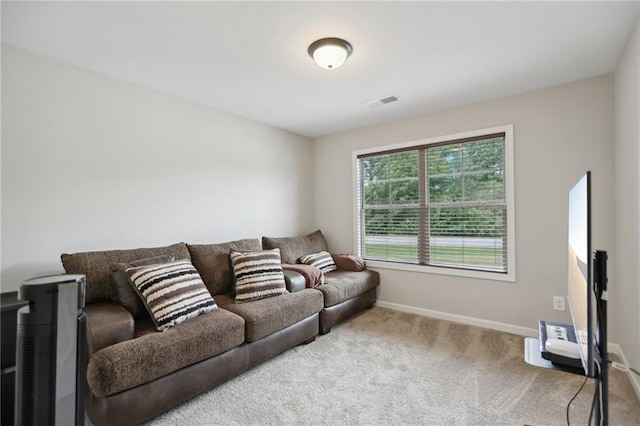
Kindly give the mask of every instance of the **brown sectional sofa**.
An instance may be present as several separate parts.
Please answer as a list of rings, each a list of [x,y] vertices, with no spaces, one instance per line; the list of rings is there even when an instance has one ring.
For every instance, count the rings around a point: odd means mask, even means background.
[[[305,277],[297,272],[284,270],[288,293],[243,303],[236,303],[233,294],[233,271],[229,258],[230,250],[257,250],[279,248],[283,262],[295,263],[300,256],[328,249],[320,230],[303,237],[278,238],[248,239],[219,244],[176,244],[164,247],[64,254],[60,257],[67,273],[77,273],[86,275],[87,355],[87,379],[85,393],[85,410],[95,425],[138,424],[222,383],[296,345],[312,342],[319,333],[325,334],[338,322],[375,303],[379,274],[369,270],[336,270],[325,274],[326,283],[314,288],[308,288]],[[218,306],[217,310],[197,316],[162,332],[157,331],[146,310],[133,314],[112,277],[112,264],[128,262],[167,254],[176,259],[190,259]]]

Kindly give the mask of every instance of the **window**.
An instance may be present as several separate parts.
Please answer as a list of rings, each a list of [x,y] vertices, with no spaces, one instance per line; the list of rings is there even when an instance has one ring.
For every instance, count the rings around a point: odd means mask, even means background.
[[[412,265],[434,272],[515,280],[513,243],[512,126],[503,127],[398,145],[372,151],[354,152],[356,195],[356,229],[357,253],[378,266],[408,269]]]

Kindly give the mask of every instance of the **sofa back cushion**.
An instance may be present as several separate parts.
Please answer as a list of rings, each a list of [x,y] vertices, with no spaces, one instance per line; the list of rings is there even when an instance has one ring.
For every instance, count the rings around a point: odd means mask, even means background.
[[[293,237],[283,237],[279,238],[269,237],[262,237],[262,243],[263,249],[268,250],[276,248],[280,249],[281,258],[283,263],[292,264],[299,263],[300,257],[310,254],[328,250],[328,246],[325,238],[321,231],[319,230],[305,236]]]
[[[176,260],[185,259],[190,260],[190,255],[186,244],[181,242],[173,245],[161,247],[85,252],[61,255],[62,264],[66,272],[70,274],[84,274],[86,279],[85,303],[106,302],[118,302],[115,287],[112,281],[112,272],[111,265],[115,263],[129,263],[137,260],[164,255],[172,255]]]
[[[188,244],[188,248],[191,258],[193,264],[200,274],[206,286],[212,295],[228,293],[232,291],[234,279],[230,258],[230,249],[242,251],[261,250],[261,245],[259,239],[243,239],[234,241],[216,244]]]

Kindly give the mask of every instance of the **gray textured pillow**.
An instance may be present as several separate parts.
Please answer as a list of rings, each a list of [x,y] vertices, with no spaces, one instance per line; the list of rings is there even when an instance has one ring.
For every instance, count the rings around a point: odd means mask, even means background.
[[[328,246],[325,238],[320,230],[314,232],[305,236],[276,238],[270,237],[262,237],[262,241],[263,249],[267,250],[279,248],[281,257],[283,263],[293,264],[297,263],[298,259],[302,256],[323,251],[328,251]]]
[[[235,278],[235,303],[246,302],[272,296],[281,295],[287,293],[283,270],[281,264],[279,249],[272,250],[252,251],[242,251],[230,250],[230,256]]]
[[[173,255],[161,255],[133,261],[128,263],[115,263],[111,264],[112,276],[112,280],[114,284],[116,292],[117,302],[128,310],[133,316],[137,316],[139,313],[144,312],[144,304],[132,286],[133,285],[125,272],[128,268],[173,262],[175,259]]]

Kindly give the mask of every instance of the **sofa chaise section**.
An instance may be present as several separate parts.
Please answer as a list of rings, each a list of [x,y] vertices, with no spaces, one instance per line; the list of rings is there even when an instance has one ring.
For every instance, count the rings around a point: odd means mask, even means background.
[[[379,272],[369,270],[357,271],[348,271],[339,269],[325,274],[325,283],[317,288],[323,295],[324,306],[320,316],[320,334],[328,334],[333,326],[363,310],[373,307],[376,301],[379,282]]]
[[[357,265],[349,260],[354,256],[334,255],[338,261],[335,266],[337,269],[324,274],[324,284],[314,287],[323,294],[323,308],[320,314],[320,334],[327,334],[334,325],[365,309],[373,307],[376,300],[379,283],[379,275],[377,271],[367,270],[364,261],[360,260]],[[264,249],[280,248],[283,263],[294,264],[299,263],[304,256],[325,251],[329,251],[327,242],[321,231],[318,230],[310,234],[298,237],[262,237],[262,244]],[[292,272],[292,276],[297,274]]]

